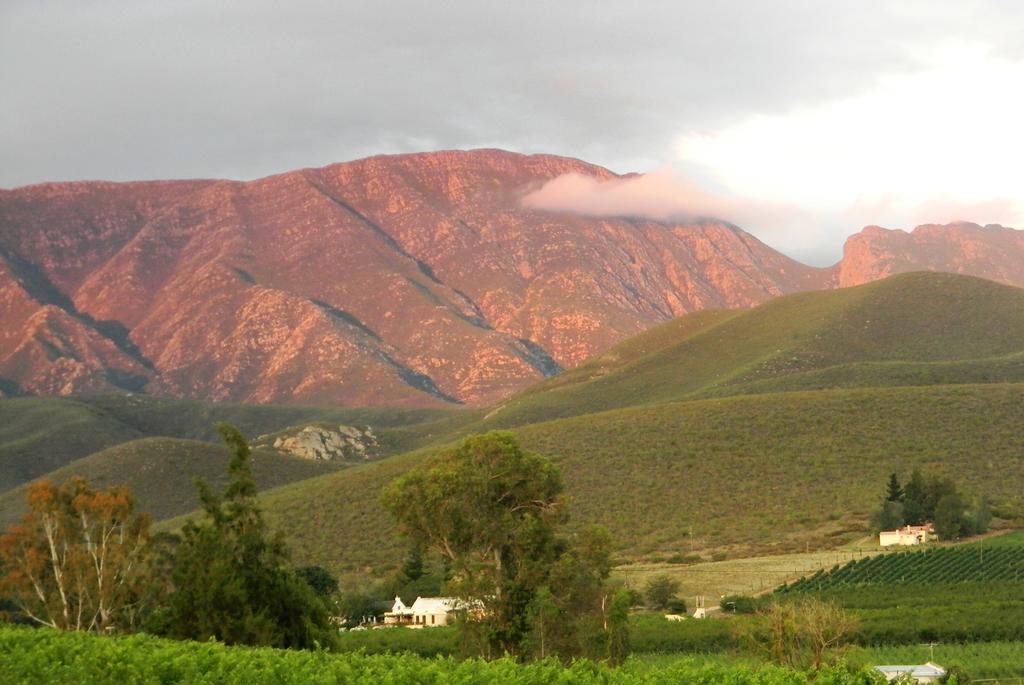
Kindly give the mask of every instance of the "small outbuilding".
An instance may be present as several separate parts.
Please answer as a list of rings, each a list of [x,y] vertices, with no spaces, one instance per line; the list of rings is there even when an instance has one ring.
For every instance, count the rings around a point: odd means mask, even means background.
[[[875,666],[875,670],[881,672],[889,682],[907,674],[915,683],[927,684],[940,682],[947,676],[947,670],[932,662],[921,665],[885,665]]]
[[[914,526],[908,525],[893,531],[883,531],[879,533],[879,544],[883,547],[895,545],[902,545],[906,546],[919,545],[933,540],[935,536],[933,526],[930,522],[919,526]]]

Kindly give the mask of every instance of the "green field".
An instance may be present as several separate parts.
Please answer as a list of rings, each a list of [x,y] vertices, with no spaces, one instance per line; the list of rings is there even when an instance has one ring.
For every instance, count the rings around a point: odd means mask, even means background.
[[[986,549],[984,545],[975,544],[969,546],[939,547],[917,551],[894,553],[854,560],[838,568],[803,578],[785,588],[785,592],[815,592],[880,585],[932,585],[971,582],[1024,581],[1024,546],[1002,544]]]
[[[87,634],[0,626],[0,656],[5,682],[57,685],[149,685],[195,684],[288,685],[371,683],[415,683],[426,685],[455,683],[599,685],[653,685],[668,682],[741,685],[799,685],[813,681],[810,675],[768,666],[722,665],[683,658],[662,665],[633,660],[616,669],[582,659],[568,667],[551,660],[524,665],[508,660],[486,662],[476,659],[424,658],[407,654],[398,655],[338,654],[224,646],[216,643],[175,642],[142,635],[123,637],[99,637]],[[813,682],[856,685],[879,682],[879,678],[841,668],[817,674]]]

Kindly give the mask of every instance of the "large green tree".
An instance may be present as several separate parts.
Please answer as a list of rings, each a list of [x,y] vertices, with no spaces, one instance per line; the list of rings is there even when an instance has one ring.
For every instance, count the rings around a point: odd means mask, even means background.
[[[562,480],[557,469],[548,459],[522,451],[511,432],[493,432],[472,437],[387,485],[381,499],[397,520],[402,531],[423,547],[443,557],[451,571],[447,591],[465,600],[468,610],[462,623],[464,632],[486,657],[509,655],[524,659],[534,652],[535,637],[545,644],[540,653],[587,652],[584,636],[598,635],[607,621],[599,616],[602,602],[607,614],[609,598],[603,587],[610,569],[609,540],[594,532],[575,546],[555,536],[557,524],[565,520]],[[579,627],[578,617],[593,610],[597,631]],[[580,599],[567,605],[565,597]],[[538,636],[537,623],[546,624]],[[555,635],[555,623],[559,623],[561,634]],[[569,636],[562,628],[572,624]]]
[[[256,502],[257,489],[250,470],[250,448],[238,428],[218,423],[218,431],[233,453],[229,466],[230,482],[222,493],[216,493],[203,481],[197,482],[204,518],[201,522],[188,521],[182,531],[181,543],[176,548],[172,576],[174,589],[162,625],[163,630],[171,636],[204,641],[213,637],[226,643],[298,648],[328,646],[334,639],[326,607],[310,587],[287,566],[289,555],[281,537],[271,535]]]

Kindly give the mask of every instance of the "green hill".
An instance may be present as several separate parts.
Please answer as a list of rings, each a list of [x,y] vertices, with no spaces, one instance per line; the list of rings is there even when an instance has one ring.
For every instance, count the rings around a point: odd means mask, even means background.
[[[825,388],[1024,381],[1024,290],[966,276],[920,272],[901,275],[859,287],[786,296],[741,312],[704,312],[686,316],[642,334],[569,373],[537,385],[493,410],[483,425],[490,427],[512,426],[611,409],[703,397]]]
[[[226,447],[211,443],[171,438],[146,438],[122,443],[70,463],[46,475],[58,484],[75,475],[84,476],[96,489],[118,485],[128,485],[136,496],[138,510],[149,512],[157,520],[187,513],[198,506],[193,478],[201,477],[214,484],[224,484],[230,455]],[[253,472],[260,489],[268,489],[294,481],[335,472],[341,467],[328,463],[283,456],[275,452],[256,449],[253,454]],[[6,524],[20,517],[25,510],[24,491],[27,486],[23,485],[0,494],[0,523]]]
[[[429,433],[436,424],[443,428],[461,414],[457,411],[389,408],[358,409],[219,403],[166,399],[135,395],[111,395],[69,398],[37,397],[0,400],[0,492],[8,490],[111,446],[144,437],[166,437],[213,442],[219,442],[214,423],[221,421],[232,423],[253,438],[263,434],[285,431],[291,427],[317,423],[372,425],[380,433],[383,452],[393,453],[415,447],[424,436],[407,426],[421,423]]]
[[[626,409],[513,428],[525,447],[551,457],[562,470],[570,499],[571,525],[604,524],[614,533],[625,559],[662,557],[694,550],[736,556],[833,547],[864,536],[868,514],[875,507],[889,472],[907,473],[916,466],[959,479],[966,491],[989,494],[1001,516],[1018,516],[1024,495],[1018,487],[1024,476],[1018,428],[1024,421],[1024,384],[983,385],[817,391],[702,400]],[[346,574],[377,574],[397,563],[403,548],[377,498],[381,486],[430,454],[426,449],[273,490],[264,499],[274,523],[283,528],[301,560],[320,563]]]
[[[4,491],[58,468],[76,459],[119,443],[139,438],[145,434],[129,425],[124,424],[100,409],[78,401],[61,398],[19,398],[0,400],[0,491]]]

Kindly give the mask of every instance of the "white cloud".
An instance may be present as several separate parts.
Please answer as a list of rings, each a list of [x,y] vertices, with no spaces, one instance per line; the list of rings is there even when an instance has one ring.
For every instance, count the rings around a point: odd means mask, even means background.
[[[904,227],[918,223],[966,220],[1024,225],[1024,136],[1021,131],[1024,114],[1024,63],[1000,58],[979,45],[947,45],[920,57],[929,67],[915,73],[879,78],[875,87],[849,98],[769,116],[753,116],[718,131],[680,134],[674,144],[679,161],[704,170],[736,195],[754,202],[769,202],[803,208],[807,218],[825,225],[836,220]],[[815,230],[808,225],[795,230]],[[848,233],[860,225],[847,226]]]
[[[566,174],[553,179],[524,197],[522,202],[527,207],[546,211],[563,212],[599,217],[622,216],[652,219],[657,221],[690,220],[701,217],[711,217],[727,219],[736,212],[727,199],[714,195],[679,177],[670,169],[665,168],[651,173],[603,180],[575,173]]]

